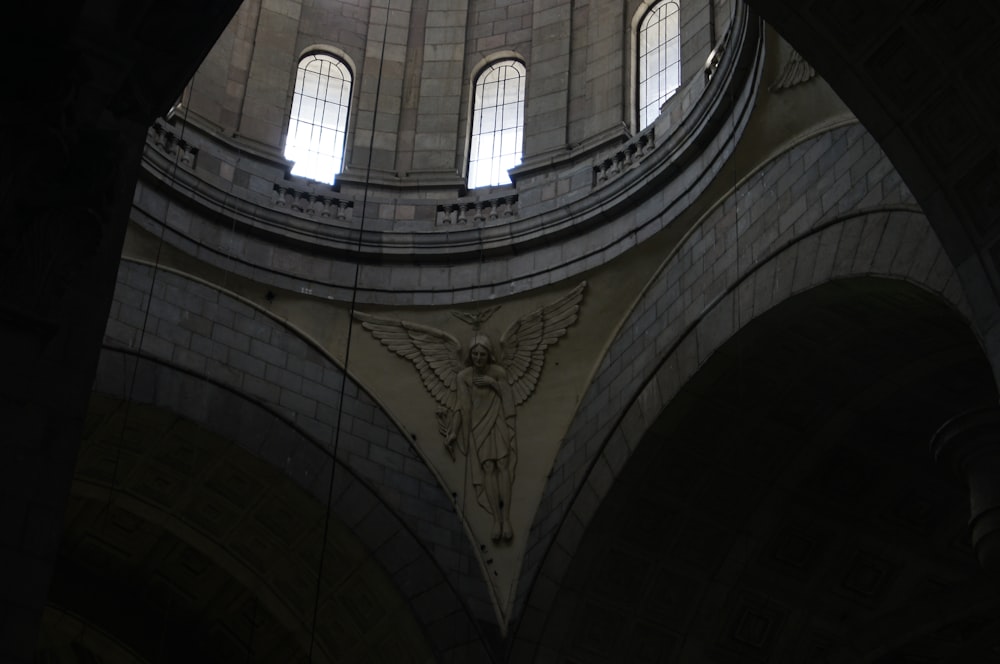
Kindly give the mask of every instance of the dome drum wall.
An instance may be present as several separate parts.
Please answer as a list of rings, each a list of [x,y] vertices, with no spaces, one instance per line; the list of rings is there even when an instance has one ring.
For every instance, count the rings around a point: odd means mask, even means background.
[[[634,126],[633,90],[620,69],[630,67],[637,45],[627,36],[654,3],[650,0],[590,3],[528,0],[491,0],[431,2],[348,3],[287,0],[277,3],[248,0],[191,83],[188,110],[225,135],[278,155],[287,133],[296,59],[310,53],[327,52],[346,61],[362,85],[355,90],[346,165],[348,174],[369,172],[391,179],[448,180],[464,173],[471,103],[469,85],[482,67],[499,58],[513,57],[526,63],[529,69],[525,157],[565,153],[566,149],[619,130],[623,123]],[[680,2],[681,66],[684,81],[695,79],[718,37],[726,31],[735,2],[726,0]]]
[[[671,224],[686,201],[704,189],[733,149],[751,109],[762,62],[761,24],[739,4],[723,39],[724,57],[711,79],[697,75],[673,96],[654,125],[630,138],[621,132],[595,145],[583,145],[541,163],[528,161],[512,171],[515,185],[466,192],[459,182],[419,178],[388,179],[375,172],[368,182],[347,172],[333,187],[286,176],[288,163],[222,137],[191,116],[186,124],[179,118],[152,131],[135,197],[133,220],[158,235],[164,219],[166,240],[210,263],[231,265],[234,270],[276,286],[345,300],[354,275],[334,258],[363,264],[358,283],[360,301],[384,304],[447,304],[543,286],[594,267]],[[184,145],[183,160],[169,145]]]

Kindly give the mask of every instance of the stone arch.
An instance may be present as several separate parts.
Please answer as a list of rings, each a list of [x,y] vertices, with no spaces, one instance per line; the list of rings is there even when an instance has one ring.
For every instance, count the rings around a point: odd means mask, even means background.
[[[989,629],[1000,606],[993,590],[976,588],[987,581],[968,544],[966,491],[928,454],[929,439],[943,420],[972,406],[994,403],[997,395],[990,365],[967,320],[938,293],[898,278],[860,276],[834,279],[794,294],[746,323],[686,377],[687,367],[678,367],[681,385],[632,445],[631,455],[605,495],[579,499],[594,506],[573,549],[559,536],[570,561],[563,577],[545,590],[552,600],[536,632],[539,660],[630,661],[642,652],[653,661],[884,661],[903,655],[966,621],[973,627],[946,650],[981,655],[997,644]]]
[[[417,615],[427,619],[424,629],[442,636],[434,648],[443,653],[456,650],[474,659],[482,655],[477,616],[493,612],[477,564],[452,503],[399,428],[379,405],[332,361],[294,331],[243,300],[181,274],[126,260],[122,265],[94,390],[139,404],[155,404],[211,428],[286,475],[293,483],[325,502],[335,432],[339,431],[336,465],[352,480],[350,492],[341,495],[340,517],[357,534],[381,564],[394,571],[396,582]],[[342,409],[337,411],[341,384],[344,392]],[[277,427],[284,435],[270,435]]]
[[[416,662],[430,657],[428,625],[419,625],[412,603],[425,590],[445,580],[427,568],[420,544],[359,479],[342,466],[307,490],[264,458],[219,434],[219,421],[195,422],[173,408],[168,394],[161,405],[143,404],[96,393],[92,397],[68,511],[65,535],[54,577],[50,600],[65,613],[78,614],[85,627],[115,635],[147,661],[296,660],[313,651],[321,661],[381,650],[379,643],[398,630],[401,647],[412,649]],[[271,440],[303,439],[303,435],[260,406],[232,392],[185,374],[174,380],[215,406],[235,408],[227,412],[267,431]],[[146,362],[142,370],[170,374],[171,368]],[[373,549],[375,527],[387,541]],[[70,642],[87,641],[85,628]],[[57,621],[52,632],[66,631]]]
[[[750,321],[791,296],[827,282],[848,277],[878,275],[907,281],[938,294],[968,319],[970,312],[959,278],[941,244],[874,140],[858,125],[831,130],[795,146],[743,182],[689,233],[647,288],[609,348],[556,459],[532,532],[521,585],[526,621],[545,613],[545,604],[534,607],[532,597],[543,598],[561,576],[591,518],[648,427],[690,376],[694,375],[717,348]]]
[[[873,5],[860,0],[832,3],[817,0],[801,3],[778,0],[748,0],[747,4],[770,24],[809,61],[877,140],[912,191],[957,269],[969,299],[973,318],[995,366],[1000,355],[1000,335],[998,311],[998,251],[1000,156],[996,148],[1000,135],[995,68],[995,36],[1000,23],[1000,12],[994,5],[978,4],[973,7],[937,2],[908,2]]]

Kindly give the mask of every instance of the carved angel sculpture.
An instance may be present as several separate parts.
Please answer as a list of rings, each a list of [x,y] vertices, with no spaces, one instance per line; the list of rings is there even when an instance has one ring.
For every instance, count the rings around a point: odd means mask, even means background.
[[[562,298],[515,321],[500,338],[499,346],[477,327],[489,315],[476,317],[459,316],[468,322],[475,320],[473,336],[466,352],[455,337],[444,331],[414,323],[355,312],[355,316],[371,334],[390,350],[413,363],[425,387],[442,407],[438,412],[439,428],[449,455],[455,460],[455,448],[466,457],[468,479],[482,508],[493,517],[492,540],[507,541],[513,536],[510,518],[511,496],[517,460],[516,408],[532,395],[540,377],[547,348],[557,342],[576,319],[586,282],[582,282]]]

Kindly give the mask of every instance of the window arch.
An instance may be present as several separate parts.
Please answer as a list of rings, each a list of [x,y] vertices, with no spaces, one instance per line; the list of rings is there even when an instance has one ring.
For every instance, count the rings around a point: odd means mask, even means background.
[[[299,60],[284,156],[295,163],[291,173],[332,184],[336,175],[342,171],[353,77],[350,69],[343,60],[327,53],[311,53]]]
[[[481,71],[475,80],[470,144],[468,184],[470,188],[511,183],[507,170],[521,163],[523,139],[525,81],[525,67],[520,61],[507,59],[494,62]]]
[[[658,117],[662,105],[679,87],[681,80],[679,5],[675,0],[662,0],[652,6],[642,19],[638,29],[638,95],[639,129],[645,128]]]

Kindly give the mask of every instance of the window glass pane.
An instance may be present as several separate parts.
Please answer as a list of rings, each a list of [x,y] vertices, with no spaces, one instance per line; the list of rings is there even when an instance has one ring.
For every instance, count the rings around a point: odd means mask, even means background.
[[[297,101],[298,113],[296,117],[296,121],[301,122],[310,122],[315,118],[317,107],[317,100],[311,97],[301,96]]]
[[[483,108],[480,115],[480,124],[483,132],[491,132],[495,130],[497,126],[497,115],[495,107]]]
[[[470,188],[511,183],[507,170],[520,163],[523,141],[524,65],[512,59],[493,63],[479,75],[475,84],[469,168],[469,184]]]
[[[653,122],[659,114],[659,109],[680,85],[679,10],[677,1],[663,0],[652,7],[640,22],[638,38],[638,64],[637,69],[639,122],[640,128],[644,128]]]
[[[291,173],[322,182],[332,183],[342,169],[347,127],[352,80],[351,74],[345,63],[327,54],[312,54],[303,58],[299,63],[284,156],[294,163]]]
[[[673,35],[679,35],[679,12],[676,10],[667,13],[665,23],[666,27],[665,31],[668,36]]]
[[[665,50],[665,57],[664,66],[670,66],[679,65],[680,57],[680,41],[677,37],[667,42]]]
[[[301,89],[302,94],[315,98],[319,97],[319,89],[321,82],[321,77],[319,73],[313,69],[301,71],[303,78]]]

